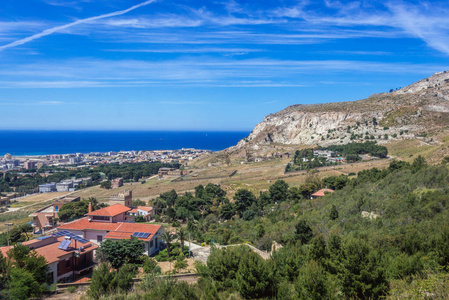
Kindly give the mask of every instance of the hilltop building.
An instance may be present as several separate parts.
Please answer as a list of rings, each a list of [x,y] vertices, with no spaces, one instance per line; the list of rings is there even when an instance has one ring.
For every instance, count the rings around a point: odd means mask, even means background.
[[[120,204],[129,208],[133,207],[132,206],[132,190],[126,190],[122,192],[117,194],[111,195],[109,198],[109,202],[111,205],[116,204]]]
[[[123,186],[123,178],[116,178],[111,181],[111,188],[118,188],[122,186]]]
[[[163,178],[164,176],[169,177],[179,177],[184,175],[184,171],[179,169],[171,168],[167,168],[163,167],[165,168],[159,168],[158,173],[159,178]]]

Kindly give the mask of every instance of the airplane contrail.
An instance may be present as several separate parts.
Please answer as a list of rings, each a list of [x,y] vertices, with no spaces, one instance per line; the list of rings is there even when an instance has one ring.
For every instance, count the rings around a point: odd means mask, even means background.
[[[110,13],[92,17],[75,21],[71,23],[47,29],[41,32],[25,38],[21,39],[0,47],[0,51],[20,45],[27,43],[34,40],[54,33],[61,30],[81,24],[101,19],[106,18],[122,15],[141,7],[150,4],[157,0],[149,0],[133,6],[127,9]]]

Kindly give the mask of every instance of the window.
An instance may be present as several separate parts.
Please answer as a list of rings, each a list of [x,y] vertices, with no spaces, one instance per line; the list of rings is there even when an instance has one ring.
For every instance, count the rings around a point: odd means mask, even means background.
[[[152,248],[154,244],[153,245],[153,241],[150,241],[150,248]]]
[[[109,217],[103,216],[93,216],[93,220],[109,221],[110,219]]]
[[[55,206],[55,212],[58,212],[58,206]]]
[[[70,260],[71,259],[65,261],[65,267],[68,268],[70,267]]]
[[[101,235],[97,235],[97,242],[100,243],[102,242],[103,238]]]

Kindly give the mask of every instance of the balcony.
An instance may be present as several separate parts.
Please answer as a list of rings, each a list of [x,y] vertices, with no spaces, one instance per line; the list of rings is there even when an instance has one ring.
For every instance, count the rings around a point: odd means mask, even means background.
[[[97,264],[93,261],[89,263],[85,263],[79,266],[77,264],[74,269],[76,274],[79,274],[84,271],[94,267]]]

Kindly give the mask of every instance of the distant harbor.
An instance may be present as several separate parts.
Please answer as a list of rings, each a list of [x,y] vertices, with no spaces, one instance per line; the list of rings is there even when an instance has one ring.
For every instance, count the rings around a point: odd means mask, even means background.
[[[215,151],[219,151],[234,145],[249,134],[249,131],[136,131],[50,131],[14,130],[10,131],[6,130],[0,130],[0,155],[2,156],[8,153],[14,156],[35,155],[68,154],[73,154],[80,153],[85,154],[98,152],[99,153],[127,151],[152,150],[173,150],[185,148],[191,148]]]

